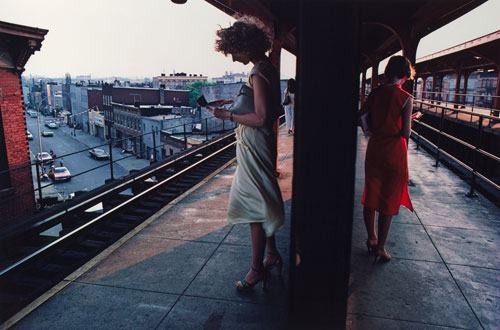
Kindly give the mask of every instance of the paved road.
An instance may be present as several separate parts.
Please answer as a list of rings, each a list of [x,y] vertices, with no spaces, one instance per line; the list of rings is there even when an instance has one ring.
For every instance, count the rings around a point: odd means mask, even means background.
[[[109,161],[91,159],[87,149],[106,142],[96,137],[90,136],[80,130],[76,130],[76,136],[70,135],[74,131],[66,127],[61,127],[57,129],[51,129],[54,133],[54,137],[41,137],[42,147],[42,151],[48,152],[51,148],[58,157],[55,162],[55,166],[60,166],[61,156],[64,165],[71,171],[72,177],[71,181],[67,182],[61,182],[54,185],[52,191],[48,188],[43,189],[44,195],[53,195],[54,188],[61,198],[66,198],[70,193],[81,190],[86,191],[91,190],[105,183],[105,179],[109,179],[111,175]],[[130,157],[134,159],[127,159],[113,164],[113,169],[114,179],[128,174],[131,169],[139,169],[149,164],[146,160]],[[37,120],[28,116],[27,121],[28,130],[33,134],[33,140],[29,141],[30,151],[33,161],[40,148],[38,133]],[[129,156],[128,154],[121,154],[119,148],[113,148],[113,156],[114,160]],[[40,117],[40,131],[49,129],[44,126],[45,117]],[[86,172],[103,164],[105,166]],[[36,187],[36,175],[34,175],[34,182]],[[46,182],[41,185],[45,185],[51,182]],[[104,149],[108,149],[107,145]]]

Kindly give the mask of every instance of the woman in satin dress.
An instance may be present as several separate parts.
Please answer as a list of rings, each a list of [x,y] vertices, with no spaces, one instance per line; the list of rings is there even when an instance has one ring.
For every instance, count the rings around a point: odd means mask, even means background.
[[[247,85],[253,88],[255,112],[244,114],[236,114],[219,107],[228,101],[216,101],[217,105],[207,107],[217,118],[232,121],[240,124],[235,131],[237,140],[236,151],[238,165],[231,186],[228,210],[228,224],[249,224],[252,243],[252,261],[250,269],[244,278],[236,283],[237,290],[244,291],[251,290],[260,280],[265,288],[267,272],[272,267],[276,268],[280,276],[283,263],[280,255],[277,250],[274,234],[284,224],[284,209],[282,197],[275,173],[277,157],[277,142],[273,126],[282,110],[279,74],[265,53],[271,48],[271,34],[261,22],[249,17],[243,17],[227,28],[220,29],[217,33],[216,50],[233,59],[244,64],[252,63],[254,65],[250,73]]]

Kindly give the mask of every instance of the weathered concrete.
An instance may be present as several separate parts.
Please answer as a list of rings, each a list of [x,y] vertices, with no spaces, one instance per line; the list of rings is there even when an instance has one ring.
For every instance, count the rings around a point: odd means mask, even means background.
[[[249,226],[226,226],[227,199],[235,165],[229,167],[162,215],[106,258],[19,322],[15,329],[118,329],[286,329],[289,252],[293,149],[293,138],[282,127],[280,137],[280,166],[284,174],[280,181],[287,216],[286,225],[276,234],[278,247],[285,261],[283,278],[277,278],[275,271],[270,278],[267,292],[257,285],[252,293],[239,293],[234,288],[234,282],[243,278],[249,267],[251,254]],[[465,197],[468,186],[443,166],[435,168],[433,159],[424,152],[415,150],[414,142],[410,142],[409,155],[410,178],[415,185],[409,188],[416,213],[402,208],[394,220],[386,247],[393,257],[389,263],[372,265],[373,256],[366,251],[361,201],[364,181],[363,163],[366,140],[359,135],[351,264],[347,322],[347,329],[379,330],[394,329],[500,329],[500,244],[500,214],[498,208],[481,196],[471,199]]]

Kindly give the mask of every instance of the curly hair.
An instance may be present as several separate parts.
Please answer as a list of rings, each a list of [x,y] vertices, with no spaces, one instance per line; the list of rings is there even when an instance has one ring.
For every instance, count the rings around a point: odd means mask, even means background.
[[[387,79],[396,78],[400,79],[404,77],[408,78],[409,80],[413,80],[415,75],[415,70],[411,63],[409,59],[404,56],[392,56],[389,60],[384,73]]]
[[[224,54],[225,55],[239,53],[252,57],[264,54],[272,47],[272,33],[263,23],[252,17],[245,16],[240,18],[231,26],[227,28],[222,28],[216,32],[218,38],[215,42],[215,50]]]

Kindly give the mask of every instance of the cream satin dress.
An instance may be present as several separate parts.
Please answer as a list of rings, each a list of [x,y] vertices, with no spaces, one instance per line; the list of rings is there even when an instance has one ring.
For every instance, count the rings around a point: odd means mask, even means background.
[[[271,236],[284,224],[284,209],[281,191],[275,176],[277,152],[276,138],[272,129],[272,123],[263,127],[257,128],[241,125],[235,130],[237,143],[236,152],[238,165],[232,183],[230,192],[228,214],[228,224],[254,223],[261,222],[267,237]],[[260,75],[268,82],[278,81],[277,91],[276,84],[271,85],[273,101],[277,96],[278,107],[281,98],[279,94],[279,79],[272,77],[274,68],[267,62],[262,62],[255,65],[250,73],[250,77],[254,74]],[[276,119],[278,110],[270,116]],[[249,86],[253,86],[249,78]]]

